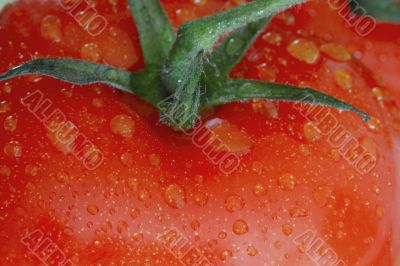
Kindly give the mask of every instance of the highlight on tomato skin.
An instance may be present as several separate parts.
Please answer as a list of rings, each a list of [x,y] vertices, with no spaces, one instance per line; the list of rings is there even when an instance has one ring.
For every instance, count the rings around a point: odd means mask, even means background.
[[[388,47],[397,54],[396,43],[392,40],[376,40],[354,36],[327,4],[320,1],[309,2],[276,15],[232,72],[230,77],[262,80],[314,88],[358,107],[373,117],[367,123],[354,113],[281,101],[259,100],[228,104],[202,111],[201,127],[206,133],[197,139],[160,124],[158,111],[136,96],[99,84],[78,86],[39,75],[32,75],[0,82],[0,265],[315,265],[398,265],[400,250],[399,197],[400,135],[399,95],[393,90],[399,75],[394,61],[385,66],[372,59]],[[80,59],[109,65],[134,72],[144,67],[138,34],[126,1],[90,1],[108,24],[101,34],[93,36],[56,0],[20,0],[6,6],[0,13],[0,74],[31,59],[53,57]],[[162,4],[175,29],[184,22],[231,8],[245,2],[240,0],[162,0]],[[237,169],[226,176],[208,154],[232,153],[241,160]],[[366,57],[357,58],[360,48]],[[85,153],[77,151],[81,144]],[[216,145],[216,139],[225,145]]]

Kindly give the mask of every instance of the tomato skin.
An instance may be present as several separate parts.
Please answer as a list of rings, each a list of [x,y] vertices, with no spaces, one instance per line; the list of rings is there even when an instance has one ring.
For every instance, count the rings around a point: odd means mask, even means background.
[[[321,1],[309,1],[297,11],[293,13],[297,20],[296,27],[306,29],[312,32],[319,37],[342,44],[348,48],[361,62],[374,71],[374,74],[379,81],[381,83],[395,94],[397,99],[400,99],[400,91],[397,85],[397,77],[400,72],[400,59],[399,40],[400,27],[396,24],[384,23],[378,20],[375,28],[368,34],[361,36],[357,31],[356,27],[349,25],[345,18],[341,16],[340,10],[333,9],[327,2]],[[329,21],[329,27],[326,26],[326,21]]]
[[[355,105],[380,120],[379,130],[372,129],[355,114],[330,110],[339,123],[379,158],[377,166],[368,175],[361,174],[334,150],[326,137],[306,127],[309,122],[292,103],[262,101],[230,104],[209,111],[202,124],[224,121],[217,130],[220,138],[240,153],[241,164],[238,170],[226,177],[192,141],[190,137],[158,124],[158,114],[154,109],[135,97],[101,85],[75,86],[45,77],[31,76],[0,83],[0,100],[9,103],[8,110],[0,113],[3,128],[0,132],[1,201],[0,250],[0,265],[40,265],[41,261],[49,263],[45,248],[39,249],[43,239],[32,237],[31,242],[21,241],[34,232],[42,232],[65,256],[65,264],[68,260],[77,265],[110,264],[149,265],[181,265],[185,260],[167,248],[169,243],[160,240],[171,228],[188,241],[192,253],[200,249],[200,257],[216,265],[312,265],[317,255],[332,251],[346,265],[394,265],[399,250],[398,195],[399,161],[399,111],[388,90],[379,88],[386,95],[378,101],[371,88],[380,87],[369,70],[353,59],[345,62],[338,62],[322,54],[316,64],[306,64],[289,53],[288,46],[300,38],[313,42],[318,48],[327,42],[314,35],[306,28],[298,34],[295,28],[302,24],[302,18],[296,18],[293,24],[289,13],[276,17],[231,76],[277,81],[316,88]],[[134,71],[143,67],[137,35],[125,2],[98,4],[95,9],[111,23],[104,33],[96,38],[87,34],[71,16],[54,1],[21,1],[6,8],[0,17],[0,36],[10,36],[0,39],[0,73],[33,57],[81,57],[97,58],[94,54],[81,49],[90,42],[100,53],[98,61]],[[90,171],[72,154],[65,154],[41,121],[20,100],[38,90],[52,103],[47,112],[59,109],[104,155],[104,161],[96,170]],[[191,17],[209,14],[224,7],[224,1],[207,1],[207,6],[171,0],[163,2],[175,26]],[[48,41],[42,31],[43,18],[50,14],[60,19],[61,42]],[[352,77],[352,90],[343,89],[335,81],[336,71],[345,69]],[[305,249],[300,240],[323,244],[324,249]],[[19,141],[21,156],[8,148],[11,141]],[[4,124],[10,115],[17,117],[16,129]],[[122,50],[130,56],[135,62],[119,57]],[[121,51],[114,50],[113,43],[124,43]],[[121,130],[118,123],[120,114],[126,119]],[[269,37],[272,33],[280,35],[281,40]]]

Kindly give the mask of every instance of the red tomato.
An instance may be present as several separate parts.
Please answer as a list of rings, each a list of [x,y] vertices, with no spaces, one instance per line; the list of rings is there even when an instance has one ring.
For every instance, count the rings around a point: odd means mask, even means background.
[[[368,124],[352,113],[320,108],[306,114],[310,107],[291,103],[262,100],[230,104],[209,111],[201,126],[224,144],[224,149],[240,157],[239,168],[227,175],[220,170],[221,163],[209,159],[206,150],[219,151],[210,137],[202,148],[192,136],[177,132],[159,124],[157,111],[137,98],[103,85],[77,86],[37,75],[0,82],[0,118],[3,124],[0,133],[0,265],[209,265],[311,265],[315,262],[327,265],[395,265],[400,249],[399,198],[400,118],[399,110],[389,91],[379,85],[372,73],[351,56],[353,51],[350,43],[342,47],[313,35],[309,28],[297,30],[297,18],[289,12],[277,16],[231,75],[312,87],[353,104],[375,117]],[[107,19],[108,25],[99,36],[92,36],[55,0],[24,0],[6,7],[0,16],[0,37],[0,46],[0,73],[34,57],[70,57],[105,63],[135,71],[143,67],[137,33],[125,1],[103,1],[95,6],[97,13]],[[229,7],[223,0],[184,1],[162,1],[175,27],[184,21]],[[92,144],[90,154],[98,155],[98,164],[89,164],[71,145]]]

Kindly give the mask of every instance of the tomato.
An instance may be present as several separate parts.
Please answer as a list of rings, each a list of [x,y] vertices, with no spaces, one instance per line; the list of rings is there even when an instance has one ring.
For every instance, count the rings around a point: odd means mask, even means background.
[[[355,105],[373,116],[371,121],[363,122],[356,114],[318,107],[317,109],[292,103],[261,100],[229,104],[204,112],[201,128],[207,129],[205,145],[193,135],[181,133],[159,124],[157,111],[136,97],[102,85],[76,86],[46,77],[35,75],[0,82],[1,151],[0,156],[0,265],[185,265],[311,265],[315,262],[327,265],[395,265],[400,249],[399,199],[400,112],[390,91],[381,86],[370,70],[353,58],[350,42],[343,46],[314,35],[308,27],[299,30],[292,10],[276,16],[231,75],[238,78],[243,77],[312,87]],[[108,64],[133,71],[141,69],[143,65],[137,34],[125,1],[98,1],[95,10],[109,22],[104,31],[96,36],[90,35],[69,11],[64,9],[54,0],[23,0],[7,6],[0,16],[0,73],[32,58],[47,57],[70,57]],[[239,3],[214,0],[180,1],[164,0],[163,4],[175,27],[189,19],[210,14]],[[222,164],[206,155],[223,148],[240,158],[238,168],[227,174],[220,170]],[[90,143],[95,165],[85,160],[67,144],[78,145],[78,138]],[[225,146],[213,146],[215,137]]]

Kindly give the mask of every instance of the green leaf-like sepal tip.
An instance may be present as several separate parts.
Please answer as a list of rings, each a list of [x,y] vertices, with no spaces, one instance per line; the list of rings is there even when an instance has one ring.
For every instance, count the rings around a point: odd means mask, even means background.
[[[333,97],[310,88],[302,88],[290,85],[284,84],[264,82],[255,80],[240,80],[226,79],[226,80],[214,86],[209,85],[207,94],[204,97],[204,106],[212,106],[234,102],[256,99],[265,99],[287,101],[331,107],[341,110],[345,110],[354,112],[360,115],[364,121],[368,121],[371,117],[364,112],[347,103]]]

